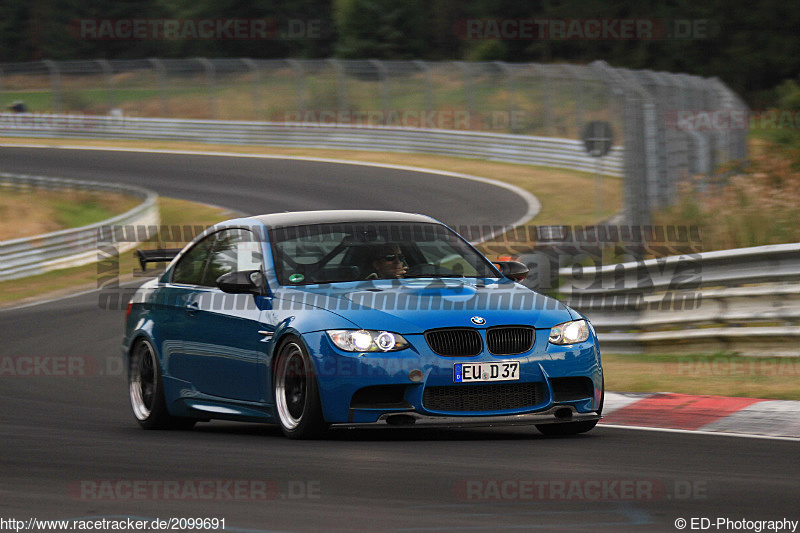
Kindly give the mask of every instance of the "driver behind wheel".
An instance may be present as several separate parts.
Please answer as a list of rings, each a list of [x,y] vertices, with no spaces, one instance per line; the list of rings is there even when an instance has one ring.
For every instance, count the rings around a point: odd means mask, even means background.
[[[407,270],[404,257],[398,245],[387,244],[376,246],[372,251],[371,258],[369,264],[372,270],[364,279],[394,279],[404,277]]]

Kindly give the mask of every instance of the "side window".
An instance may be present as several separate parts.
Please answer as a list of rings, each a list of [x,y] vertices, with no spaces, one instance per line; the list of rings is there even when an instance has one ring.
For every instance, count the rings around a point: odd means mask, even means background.
[[[215,241],[214,234],[207,237],[198,243],[181,258],[175,267],[175,271],[172,277],[172,282],[180,284],[202,285],[205,262],[210,253]]]
[[[467,261],[463,257],[459,250],[453,247],[449,243],[437,242],[430,245],[432,243],[420,243],[418,247],[426,262],[447,270],[443,272],[449,271],[456,275],[472,277],[479,276],[477,269]]]
[[[216,233],[216,242],[203,279],[203,285],[214,286],[217,278],[226,273],[236,271],[261,270],[263,262],[260,242],[255,238],[255,234],[247,230],[239,229],[230,229]]]

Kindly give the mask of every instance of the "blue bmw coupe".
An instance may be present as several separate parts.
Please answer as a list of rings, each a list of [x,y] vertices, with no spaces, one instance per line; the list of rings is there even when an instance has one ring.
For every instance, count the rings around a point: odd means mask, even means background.
[[[190,428],[197,422],[215,419],[277,423],[288,438],[319,437],[330,425],[470,425],[533,424],[544,434],[561,435],[590,431],[600,418],[603,404],[603,373],[596,335],[590,323],[576,311],[519,283],[529,272],[520,262],[490,262],[458,234],[429,216],[377,211],[316,211],[275,214],[230,220],[207,229],[182,250],[138,251],[140,263],[170,261],[164,273],[142,285],[128,304],[123,350],[127,364],[130,402],[136,419],[145,429]]]

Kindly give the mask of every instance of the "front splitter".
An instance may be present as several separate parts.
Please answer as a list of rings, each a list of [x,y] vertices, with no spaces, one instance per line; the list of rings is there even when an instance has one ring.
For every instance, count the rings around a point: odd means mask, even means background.
[[[557,405],[545,411],[525,414],[494,416],[434,416],[411,411],[385,414],[380,417],[377,422],[361,423],[347,423],[333,424],[332,427],[356,427],[360,428],[369,427],[448,427],[452,428],[471,427],[518,426],[541,424],[555,424],[599,420],[603,417],[595,412],[587,413],[578,413],[573,406]],[[563,410],[570,409],[570,416],[563,416]],[[557,410],[562,416],[556,416]],[[396,421],[407,420],[406,423]],[[392,422],[387,421],[394,418]]]

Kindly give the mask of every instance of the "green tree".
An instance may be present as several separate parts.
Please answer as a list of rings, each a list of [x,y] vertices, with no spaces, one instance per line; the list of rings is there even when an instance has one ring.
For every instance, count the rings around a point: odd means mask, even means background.
[[[345,58],[412,59],[428,57],[429,21],[425,2],[421,0],[407,0],[403,2],[392,0],[342,0],[337,3],[336,19],[339,37],[336,46],[336,55]]]

